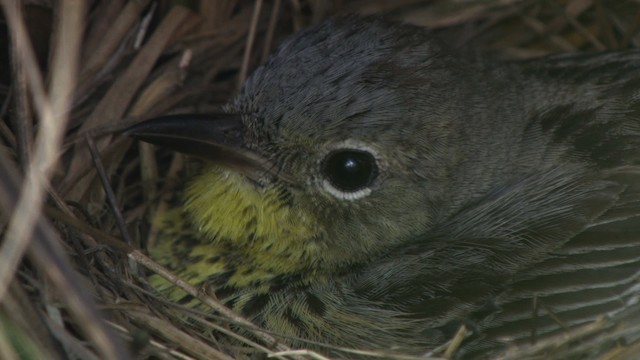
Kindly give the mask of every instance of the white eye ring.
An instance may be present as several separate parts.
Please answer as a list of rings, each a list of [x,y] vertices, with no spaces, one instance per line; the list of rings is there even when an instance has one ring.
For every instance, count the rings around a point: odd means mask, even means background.
[[[330,181],[326,180],[322,180],[322,187],[329,193],[338,199],[351,201],[359,199],[367,196],[372,192],[371,188],[365,188],[358,190],[354,192],[344,192],[337,189],[332,185]]]
[[[328,147],[318,162],[318,166],[321,175],[320,179],[320,183],[323,189],[338,199],[352,201],[368,196],[372,191],[371,185],[375,183],[379,174],[380,166],[379,156],[376,151],[364,144],[350,140],[338,143]],[[343,186],[339,186],[341,181],[343,181]],[[361,187],[359,181],[363,182]]]

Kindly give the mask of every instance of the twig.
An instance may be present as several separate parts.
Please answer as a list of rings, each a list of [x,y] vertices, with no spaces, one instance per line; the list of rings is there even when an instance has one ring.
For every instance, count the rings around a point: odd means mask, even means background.
[[[8,93],[6,98],[0,109],[0,136],[3,136],[7,142],[8,145],[12,147],[16,147],[17,143],[16,138],[8,126],[3,119],[6,114],[8,110],[9,105],[11,101],[13,91],[10,90]]]
[[[153,329],[163,329],[163,335],[169,337],[174,343],[182,344],[192,353],[196,353],[209,359],[232,360],[232,358],[200,340],[200,339],[193,337],[181,330],[165,320],[153,316],[144,312],[131,312],[127,315],[142,323],[148,328]]]
[[[89,117],[80,127],[79,131],[85,131],[92,128],[110,124],[121,119],[140,87],[151,71],[156,61],[172,38],[172,36],[179,27],[188,17],[190,13],[187,8],[175,5],[165,17],[143,48],[138,53],[126,69],[111,86],[105,95],[95,107]],[[83,148],[76,147],[70,164],[68,173],[63,182],[63,188],[61,192],[68,199],[79,201],[90,187],[94,179],[94,173],[83,172],[86,165],[91,163],[91,159]],[[109,136],[96,140],[97,149],[102,150],[112,141]]]
[[[107,196],[107,200],[114,214],[119,229],[124,240],[129,245],[133,244],[128,232],[122,215],[118,208],[116,197],[110,184],[97,147],[90,133],[85,133],[85,139],[88,145],[92,158],[105,192]]]
[[[284,357],[279,357],[273,352],[269,349],[254,341],[236,332],[219,325],[210,321],[200,318],[194,318],[194,320],[202,324],[208,328],[214,329],[219,332],[224,334],[258,350],[261,351],[269,357],[276,357],[284,360]]]
[[[294,32],[297,32],[301,30],[303,26],[302,13],[302,8],[299,0],[290,0],[291,5],[293,12],[292,17]]]
[[[255,336],[267,344],[274,345],[278,351],[287,351],[292,350],[288,347],[279,343],[276,339],[243,317],[232,311],[212,297],[205,294],[197,288],[175,275],[165,268],[158,264],[139,250],[130,246],[119,240],[79,220],[52,208],[46,208],[46,214],[82,231],[115,249],[124,253],[139,264],[156,273],[221,314],[239,325],[243,326],[252,331]]]
[[[243,59],[240,72],[238,79],[238,88],[240,88],[242,84],[245,80],[247,76],[253,44],[254,43],[257,29],[257,25],[262,6],[263,0],[257,0],[254,8],[253,15],[251,20],[250,27],[247,37]]]
[[[33,113],[29,99],[28,68],[20,59],[19,46],[21,40],[17,36],[15,30],[12,34],[11,66],[12,70],[12,85],[11,89],[13,94],[14,114],[11,118],[17,144],[16,151],[19,166],[24,171],[31,157],[32,144],[33,140]],[[19,19],[23,18],[21,5],[15,5],[15,17]],[[5,104],[9,106],[9,101]]]
[[[88,40],[91,41],[90,47],[91,51],[83,67],[81,75],[81,83],[88,82],[103,67],[117,47],[121,45],[121,41],[139,19],[139,16],[148,4],[149,0],[128,1],[123,10],[122,10],[109,27],[107,32],[91,35],[100,35]]]
[[[60,245],[60,240],[51,225],[38,214],[33,230],[33,239],[30,245],[29,254],[32,260],[53,284],[63,302],[67,305],[69,312],[78,326],[92,343],[100,354],[101,358],[109,360],[121,359],[126,360],[130,358],[125,348],[106,326],[102,320],[95,303],[83,287],[78,275],[71,267],[63,249]],[[18,192],[20,181],[18,170],[14,163],[0,152],[0,164],[4,171],[0,172],[0,214],[10,214],[18,202]]]
[[[328,358],[316,352],[309,350],[291,350],[289,351],[282,351],[277,353],[271,354],[268,355],[268,358],[287,356],[307,356],[313,359],[318,360],[330,360],[330,358]]]
[[[182,352],[176,350],[168,347],[161,343],[156,340],[150,340],[149,344],[153,347],[170,354],[176,358],[180,360],[196,360],[195,358]],[[130,338],[132,338],[131,331],[127,328],[116,323],[110,322],[109,325],[121,333],[121,334],[126,335]]]
[[[466,336],[468,331],[464,325],[460,326],[460,327],[451,341],[444,354],[445,359],[451,359],[459,348]]]
[[[29,164],[25,183],[10,221],[0,252],[0,302],[5,294],[11,279],[28,245],[45,197],[45,185],[57,160],[57,156],[66,127],[67,117],[76,75],[82,25],[84,13],[84,2],[67,0],[61,2],[59,28],[57,35],[51,86],[51,101],[45,94],[43,82],[27,33],[26,27],[17,10],[17,3],[10,0],[2,0],[2,5],[11,31],[16,42],[14,46],[19,59],[24,64],[36,109],[40,119],[40,129],[34,157]]]
[[[205,294],[196,287],[185,281],[158,264],[145,255],[139,250],[134,250],[127,255],[140,264],[161,276],[165,279],[199,300],[205,304],[238,324],[243,326],[252,331],[255,336],[267,344],[274,345],[278,351],[288,351],[292,349],[280,343],[273,337],[246,319],[225,306],[212,297]]]
[[[65,329],[63,324],[53,321],[51,318],[45,317],[46,324],[49,330],[54,336],[54,338],[60,342],[64,347],[69,357],[74,357],[86,360],[99,360],[99,358],[85,347],[78,338],[69,333],[68,329]]]
[[[6,293],[7,287],[27,247],[31,243],[30,253],[36,265],[46,268],[46,274],[56,286],[80,326],[105,359],[129,359],[128,355],[104,326],[92,301],[80,288],[80,284],[57,244],[56,235],[52,228],[42,221],[38,221],[45,195],[45,185],[56,162],[58,153],[66,127],[67,116],[75,83],[85,8],[85,2],[80,1],[64,0],[59,3],[55,51],[52,64],[51,99],[46,96],[42,78],[31,47],[24,22],[19,18],[15,8],[16,2],[9,0],[3,0],[2,4],[9,27],[17,41],[16,50],[27,71],[30,88],[36,111],[40,120],[40,130],[33,159],[29,164],[26,180],[18,199],[7,194],[3,197],[5,210],[14,209],[0,254],[0,300]],[[10,163],[3,164],[5,170],[6,190],[13,188],[17,191],[19,187],[15,178],[9,179]]]
[[[272,6],[272,10],[267,30],[266,38],[264,44],[263,52],[261,60],[261,62],[265,62],[270,53],[272,45],[279,13],[281,5],[281,0],[275,0]]]

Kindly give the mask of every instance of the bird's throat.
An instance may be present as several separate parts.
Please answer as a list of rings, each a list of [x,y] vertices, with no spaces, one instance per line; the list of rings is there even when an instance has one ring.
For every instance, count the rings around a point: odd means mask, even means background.
[[[312,216],[301,211],[282,199],[282,193],[274,186],[258,187],[242,175],[232,171],[216,167],[209,167],[191,183],[187,190],[185,208],[201,240],[193,249],[220,259],[221,265],[209,260],[216,267],[233,272],[229,279],[229,286],[242,287],[254,284],[265,284],[276,277],[305,274],[307,278],[318,276],[318,269],[322,266],[316,262],[323,257],[318,255],[323,252],[322,232]]]

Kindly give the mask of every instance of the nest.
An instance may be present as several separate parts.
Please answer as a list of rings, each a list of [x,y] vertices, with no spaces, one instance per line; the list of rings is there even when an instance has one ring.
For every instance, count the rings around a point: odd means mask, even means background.
[[[125,1],[2,1],[0,39],[3,43],[0,64],[11,64],[0,69],[0,164],[0,359],[212,359],[253,358],[260,354],[281,358],[322,358],[319,354],[303,350],[293,351],[273,335],[262,331],[216,302],[205,290],[191,287],[145,256],[145,243],[155,234],[149,219],[172,198],[179,181],[191,171],[190,162],[181,156],[133,142],[119,133],[127,125],[168,112],[203,112],[219,110],[238,90],[241,83],[285,36],[331,16],[347,13],[376,14],[430,28],[453,46],[498,58],[527,58],[565,52],[614,50],[640,46],[640,1],[568,0],[529,1],[509,0],[390,1],[374,0],[334,1],[311,0]],[[623,334],[640,332],[634,321],[611,323],[604,319],[546,342],[508,350],[501,359],[552,358],[577,358]],[[176,308],[152,290],[145,278],[152,273],[161,274],[217,310],[216,315],[190,313],[191,322],[172,317],[166,310]],[[640,357],[640,344],[620,344],[602,355],[602,359],[627,359]],[[461,334],[433,356],[445,358],[455,355],[456,342],[465,335]],[[244,337],[235,331],[240,326],[254,335]],[[343,353],[346,358],[360,353],[355,349]],[[204,334],[194,322],[212,329]]]

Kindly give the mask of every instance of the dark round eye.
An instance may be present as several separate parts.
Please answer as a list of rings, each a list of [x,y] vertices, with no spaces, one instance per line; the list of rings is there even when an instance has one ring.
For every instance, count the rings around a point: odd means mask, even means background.
[[[322,166],[322,172],[326,179],[338,190],[345,192],[353,192],[370,186],[378,174],[378,170],[375,158],[369,152],[358,150],[347,149],[331,152],[324,160]]]

